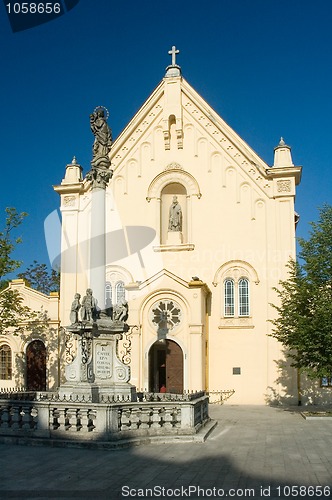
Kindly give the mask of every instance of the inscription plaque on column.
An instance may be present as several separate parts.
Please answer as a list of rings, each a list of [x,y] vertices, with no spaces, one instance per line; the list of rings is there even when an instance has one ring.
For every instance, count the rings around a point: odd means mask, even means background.
[[[110,379],[112,376],[112,345],[108,343],[96,343],[95,352],[95,374],[96,378],[101,379]]]

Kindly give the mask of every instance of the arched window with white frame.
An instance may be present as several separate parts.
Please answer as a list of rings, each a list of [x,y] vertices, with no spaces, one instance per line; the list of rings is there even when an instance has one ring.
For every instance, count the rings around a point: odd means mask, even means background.
[[[224,313],[225,317],[233,317],[234,315],[235,310],[234,303],[234,283],[233,279],[229,279],[227,278],[224,282]]]
[[[259,284],[260,280],[256,270],[250,263],[240,260],[231,260],[224,263],[216,270],[212,284],[215,286],[221,285],[220,292],[220,329],[237,328],[254,328],[255,299],[257,296],[256,288]]]
[[[120,304],[124,302],[125,302],[126,298],[125,293],[125,285],[123,281],[118,281],[115,286],[115,290],[116,304]]]
[[[112,299],[112,285],[110,282],[106,282],[105,289],[105,304],[107,309],[112,307],[113,304]]]
[[[6,344],[5,344],[0,347],[0,379],[3,380],[11,380],[12,378],[12,351],[10,347]]]
[[[110,309],[119,304],[121,304],[127,300],[126,296],[125,281],[120,277],[118,273],[117,274],[108,276],[105,285],[105,299],[106,309]]]
[[[247,317],[250,315],[249,298],[249,280],[246,278],[240,278],[238,282],[238,313],[239,317]]]

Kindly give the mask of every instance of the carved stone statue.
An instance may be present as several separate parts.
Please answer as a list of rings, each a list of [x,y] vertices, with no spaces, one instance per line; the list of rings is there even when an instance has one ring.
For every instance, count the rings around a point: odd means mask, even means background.
[[[116,321],[126,321],[128,318],[128,303],[125,301],[120,304],[115,305],[113,309],[113,320]]]
[[[91,166],[93,167],[110,168],[110,161],[108,155],[111,149],[112,141],[112,132],[109,126],[108,126],[104,111],[102,108],[97,108],[90,116],[90,124],[93,135],[94,134],[95,138],[93,146],[93,158],[91,162]]]
[[[173,196],[173,201],[170,207],[169,212],[169,220],[168,231],[181,232],[182,230],[182,210],[177,198],[177,196]]]
[[[91,289],[90,288],[86,290],[86,294],[83,298],[82,302],[81,317],[82,321],[92,322],[96,319],[97,307],[97,300],[93,297],[93,293]]]
[[[74,297],[74,301],[72,302],[70,316],[70,320],[72,325],[74,325],[78,323],[79,319],[79,311],[81,307],[80,301],[81,295],[78,293],[76,293]]]

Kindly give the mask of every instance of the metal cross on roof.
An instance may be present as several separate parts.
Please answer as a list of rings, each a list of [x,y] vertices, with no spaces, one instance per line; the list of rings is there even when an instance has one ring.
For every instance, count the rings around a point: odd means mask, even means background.
[[[176,66],[176,55],[180,53],[180,51],[175,48],[177,47],[173,46],[172,45],[172,49],[169,51],[168,52],[172,57],[172,66]]]

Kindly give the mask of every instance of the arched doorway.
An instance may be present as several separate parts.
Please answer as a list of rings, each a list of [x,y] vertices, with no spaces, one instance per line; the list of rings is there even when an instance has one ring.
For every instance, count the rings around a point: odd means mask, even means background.
[[[154,343],[151,347],[149,353],[149,390],[152,392],[160,392],[162,386],[166,386],[166,392],[175,393],[183,393],[183,353],[181,347],[176,342],[169,340],[162,340]]]
[[[27,390],[39,390],[41,391],[46,390],[46,348],[43,342],[39,340],[35,340],[30,343],[27,348],[26,353],[27,379]]]

